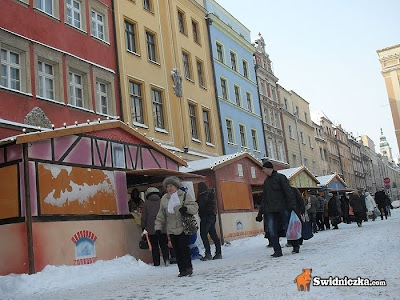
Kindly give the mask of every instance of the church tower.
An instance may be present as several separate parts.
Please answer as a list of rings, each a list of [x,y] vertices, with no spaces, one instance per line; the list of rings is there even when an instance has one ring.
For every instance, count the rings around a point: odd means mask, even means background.
[[[387,157],[389,161],[393,161],[392,151],[390,146],[386,139],[387,138],[383,135],[383,131],[381,127],[380,145],[380,154]]]

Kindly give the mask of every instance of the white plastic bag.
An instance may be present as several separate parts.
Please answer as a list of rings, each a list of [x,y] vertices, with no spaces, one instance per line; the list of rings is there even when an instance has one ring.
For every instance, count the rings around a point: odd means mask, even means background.
[[[302,224],[300,220],[294,211],[292,211],[291,214],[286,235],[287,240],[296,240],[300,238],[301,238]]]

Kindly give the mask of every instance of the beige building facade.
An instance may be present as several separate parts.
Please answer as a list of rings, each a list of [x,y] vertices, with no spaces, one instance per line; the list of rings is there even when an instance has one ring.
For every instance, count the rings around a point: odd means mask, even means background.
[[[384,79],[386,87],[393,120],[395,131],[398,147],[400,147],[400,44],[392,46],[376,51],[379,57],[379,61],[381,65],[382,75]]]
[[[194,0],[159,0],[137,1],[120,0],[115,2],[115,13],[122,103],[123,119],[128,124],[182,158],[189,161],[222,154],[221,138],[219,131],[218,109],[216,102],[205,17],[206,13],[203,7]]]

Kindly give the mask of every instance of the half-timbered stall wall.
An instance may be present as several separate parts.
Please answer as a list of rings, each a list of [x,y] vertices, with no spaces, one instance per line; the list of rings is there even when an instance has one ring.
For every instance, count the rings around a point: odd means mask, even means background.
[[[128,180],[135,181],[135,172],[162,170],[177,173],[180,165],[187,165],[184,161],[119,121],[105,121],[33,133],[28,133],[0,140],[0,275],[12,273],[32,273],[42,270],[47,264],[60,265],[88,264],[100,259],[105,260],[128,254],[146,261],[151,261],[150,251],[139,250],[138,245],[141,229],[134,222],[128,210]]]

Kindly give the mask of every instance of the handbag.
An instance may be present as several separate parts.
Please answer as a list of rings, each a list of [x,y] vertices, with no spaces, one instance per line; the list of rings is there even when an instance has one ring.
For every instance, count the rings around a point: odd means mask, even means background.
[[[302,229],[302,225],[300,220],[294,211],[292,211],[291,214],[286,235],[287,240],[298,240],[300,237],[301,239]]]
[[[197,232],[198,228],[197,220],[196,220],[195,216],[187,213],[183,213],[185,214],[182,214],[182,218],[183,230],[186,235],[192,235]],[[183,207],[185,202],[186,197],[186,193],[185,191],[183,202]]]
[[[149,249],[149,246],[147,240],[146,235],[143,234],[139,242],[139,248],[142,249]]]
[[[311,224],[310,222],[303,222],[302,225],[302,237],[304,240],[308,240],[312,238],[313,236]]]

